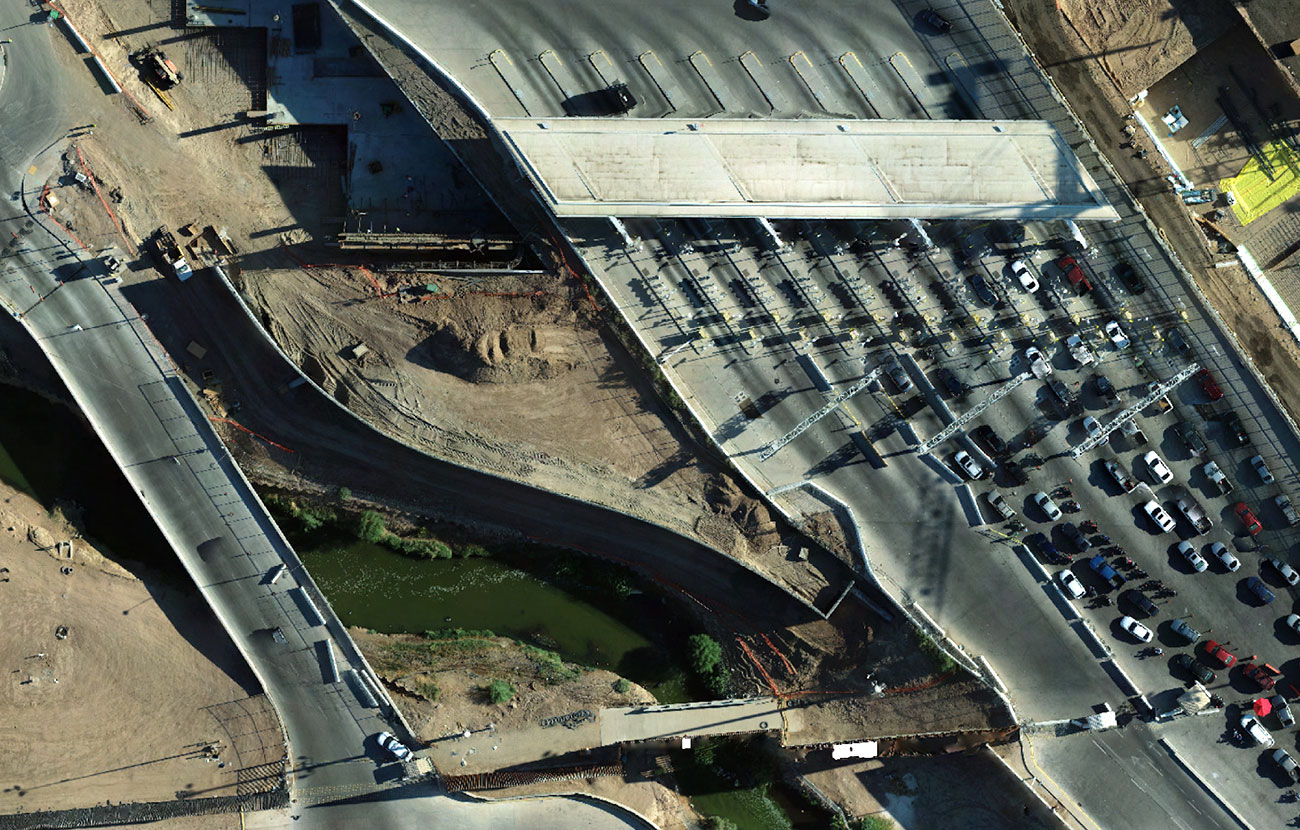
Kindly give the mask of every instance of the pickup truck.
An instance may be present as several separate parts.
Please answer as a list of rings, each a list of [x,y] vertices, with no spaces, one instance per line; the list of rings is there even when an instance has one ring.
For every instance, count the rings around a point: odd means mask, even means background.
[[[1205,441],[1193,425],[1185,422],[1181,422],[1175,426],[1175,431],[1193,457],[1200,457],[1208,451]]]
[[[1001,493],[996,490],[990,490],[986,495],[986,499],[990,506],[1000,515],[1002,519],[1013,519],[1017,513],[1010,507]]]
[[[1101,555],[1096,555],[1089,562],[1089,566],[1093,570],[1113,588],[1118,589],[1122,587],[1126,581],[1125,577],[1114,570],[1106,561],[1105,557]]]
[[[1138,487],[1137,481],[1127,472],[1124,469],[1119,462],[1112,460],[1106,460],[1103,465],[1107,471],[1121,488],[1128,494]]]
[[[1104,375],[1096,374],[1093,378],[1097,393],[1109,404],[1117,404],[1119,401],[1119,397],[1112,383]]]
[[[1177,499],[1176,504],[1178,510],[1196,530],[1198,535],[1205,535],[1212,528],[1213,524],[1203,507],[1189,493],[1185,493]]]
[[[1203,471],[1206,476],[1218,489],[1221,495],[1225,495],[1233,490],[1233,486],[1216,462],[1210,461],[1203,466]]]
[[[1071,334],[1066,341],[1066,345],[1075,361],[1082,366],[1087,366],[1095,363],[1095,357],[1079,334]]]
[[[1275,497],[1275,503],[1286,519],[1289,525],[1294,526],[1300,523],[1300,515],[1298,515],[1289,497],[1285,493]]]

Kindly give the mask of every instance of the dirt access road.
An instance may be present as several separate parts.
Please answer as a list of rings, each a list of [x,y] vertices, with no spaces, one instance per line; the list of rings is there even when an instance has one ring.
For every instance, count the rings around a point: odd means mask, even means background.
[[[1099,14],[1093,6],[1106,6],[1101,18],[1166,19],[1175,13],[1167,0],[1115,0],[1071,2],[1050,5],[1027,0],[1007,0],[1007,14],[1093,136],[1094,140],[1157,226],[1162,229],[1171,246],[1277,396],[1292,419],[1300,422],[1300,348],[1285,330],[1275,312],[1249,276],[1239,267],[1215,269],[1205,237],[1158,171],[1123,147],[1123,116],[1132,110],[1097,55],[1087,49],[1075,27],[1085,26]],[[1109,52],[1163,51],[1164,45],[1149,29],[1125,30],[1114,32],[1107,44]],[[1133,57],[1128,63],[1149,74],[1164,66],[1156,56],[1143,60]],[[1229,3],[1201,3],[1196,6],[1216,5],[1218,14],[1237,15]],[[1100,39],[1103,35],[1094,31],[1087,39]]]
[[[92,806],[106,802],[167,801],[177,798],[233,795],[260,782],[268,789],[279,782],[278,764],[255,768],[279,760],[284,750],[278,722],[235,649],[205,606],[189,593],[168,586],[156,575],[140,569],[143,580],[76,538],[71,559],[54,553],[51,546],[73,537],[76,530],[48,514],[34,500],[5,486],[0,489],[0,607],[4,608],[5,636],[0,639],[0,663],[7,677],[0,691],[0,782],[0,814]]]

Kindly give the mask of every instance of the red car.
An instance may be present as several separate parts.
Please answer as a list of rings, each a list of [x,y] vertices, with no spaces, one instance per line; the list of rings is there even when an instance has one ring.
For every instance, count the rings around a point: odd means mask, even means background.
[[[1266,672],[1259,666],[1253,663],[1247,663],[1243,667],[1244,674],[1259,685],[1263,690],[1268,691],[1273,689],[1276,683],[1275,679]]]
[[[1057,265],[1076,289],[1082,293],[1092,292],[1092,286],[1073,256],[1063,256],[1057,261]]]
[[[1211,657],[1218,662],[1225,668],[1231,668],[1236,662],[1236,657],[1230,652],[1215,641],[1211,640],[1204,643],[1204,650],[1207,656]]]
[[[1246,531],[1252,536],[1258,535],[1262,530],[1262,526],[1250,508],[1243,502],[1238,502],[1233,508],[1234,512],[1245,527]]]
[[[1215,401],[1223,398],[1223,393],[1220,387],[1208,369],[1203,368],[1195,373],[1194,377],[1199,385],[1210,401]]]

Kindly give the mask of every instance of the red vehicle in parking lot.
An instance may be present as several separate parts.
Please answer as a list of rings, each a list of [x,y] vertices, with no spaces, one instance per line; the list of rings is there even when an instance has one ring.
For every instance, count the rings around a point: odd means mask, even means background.
[[[1211,640],[1204,643],[1204,650],[1207,656],[1218,662],[1225,668],[1231,668],[1236,662],[1236,656],[1215,641]]]
[[[1066,255],[1060,258],[1056,263],[1074,288],[1081,293],[1091,292],[1093,287],[1074,257]]]
[[[1276,681],[1261,667],[1253,663],[1249,663],[1243,665],[1243,671],[1245,675],[1259,685],[1263,690],[1268,691],[1274,688]]]
[[[1199,385],[1210,401],[1215,401],[1223,398],[1223,393],[1220,387],[1208,369],[1203,368],[1195,373],[1194,377]]]
[[[1252,536],[1258,535],[1262,530],[1262,526],[1250,508],[1243,502],[1239,502],[1234,505],[1233,510],[1236,515],[1245,527],[1246,531]]]

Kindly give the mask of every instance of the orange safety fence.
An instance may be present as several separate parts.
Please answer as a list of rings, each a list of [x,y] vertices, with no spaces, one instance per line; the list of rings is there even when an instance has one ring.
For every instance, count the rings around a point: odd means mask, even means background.
[[[552,243],[560,255],[561,260],[566,270],[581,284],[594,312],[599,313],[600,310],[589,290],[586,283],[573,268],[569,265],[566,254],[563,248],[552,235]]]
[[[770,688],[774,696],[781,697],[782,694],[777,687],[773,679],[763,666],[749,647],[738,635],[736,641],[758,670]]]
[[[68,228],[57,220],[50,212],[47,206],[47,199],[50,189],[48,185],[45,185],[39,200],[39,204],[42,210],[50,220],[54,222],[61,230],[85,250],[90,250],[88,246],[81,240]]]
[[[893,688],[885,690],[887,694],[894,694],[907,693],[919,691],[937,686],[944,682],[957,672],[951,671],[942,674],[927,682],[908,687]]]
[[[89,180],[99,200],[112,220],[129,253],[134,257],[137,252],[125,233],[119,219],[103,197],[95,176],[89,168],[79,147],[75,147],[82,170]]]
[[[295,453],[296,451],[280,444],[246,427],[231,419],[211,416],[210,421],[228,424],[264,441],[272,446],[289,453]]]
[[[768,637],[767,635],[761,633],[760,635],[769,648],[774,652],[784,665],[791,678],[797,677],[794,667],[786,657]]]

